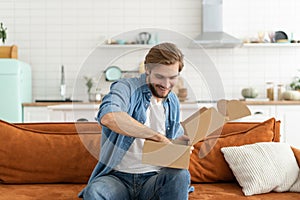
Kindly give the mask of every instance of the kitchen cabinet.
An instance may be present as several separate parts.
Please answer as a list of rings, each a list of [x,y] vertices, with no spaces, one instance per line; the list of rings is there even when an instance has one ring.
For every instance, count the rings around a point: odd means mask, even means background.
[[[300,47],[300,44],[298,43],[245,43],[244,42],[243,47]]]
[[[248,105],[248,107],[250,110],[252,115],[259,115],[267,117],[276,117],[276,106],[272,105]]]
[[[300,114],[300,106],[290,105],[281,105],[277,106],[277,114],[276,119],[281,120],[281,133],[283,137],[283,141],[288,143],[293,146],[300,148],[300,133],[299,128],[300,128],[299,124]]]
[[[251,111],[252,115],[239,120],[237,121],[259,121],[261,122],[273,117],[277,120],[281,120],[281,141],[286,142],[296,147],[300,148],[300,130],[298,134],[299,127],[300,111],[300,101],[298,105],[297,102],[280,102],[276,103],[264,102],[260,105],[257,104],[253,105],[247,105]],[[23,122],[71,122],[83,120],[91,121],[95,121],[95,117],[98,111],[99,104],[89,103],[80,103],[76,104],[65,104],[30,106],[23,106]],[[217,103],[196,103],[182,102],[180,106],[181,117],[181,121],[185,120],[188,117],[200,108],[203,107],[215,107]]]
[[[57,104],[50,103],[52,104],[42,103],[30,103],[28,104],[23,104],[23,122],[63,122],[86,121],[95,121],[95,117],[99,106],[98,104],[89,103],[75,104],[69,103],[61,104]]]
[[[99,104],[87,103],[85,104],[69,104],[65,105],[63,104],[48,106],[47,108],[49,111],[49,120],[52,121],[70,122],[79,121],[87,121],[96,122],[95,118],[97,114],[99,106]]]
[[[276,105],[248,105],[249,108],[254,117],[252,118],[255,119],[261,119],[257,121],[262,121],[272,117],[275,117],[276,120],[280,120],[281,122],[280,130],[281,136],[281,141],[284,142],[288,143],[293,146],[300,148],[300,132],[298,133],[299,126],[300,112],[300,105],[290,105],[284,104],[282,105],[278,104]]]
[[[81,103],[79,104],[60,104],[50,105],[44,104],[46,105],[32,106],[23,106],[23,121],[26,122],[71,122],[83,120],[91,121],[95,121],[95,118],[99,108],[99,104],[87,103]],[[185,120],[188,117],[192,114],[199,108],[204,106],[207,107],[211,107],[213,104],[208,104],[186,103],[182,103],[180,107],[181,117],[181,121]]]
[[[47,106],[23,106],[23,122],[46,122],[50,121],[49,116],[49,112]]]

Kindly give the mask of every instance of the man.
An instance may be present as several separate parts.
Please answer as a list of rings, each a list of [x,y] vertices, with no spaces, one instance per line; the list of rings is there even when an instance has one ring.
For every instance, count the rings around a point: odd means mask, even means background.
[[[159,142],[170,143],[170,139],[178,138],[184,140],[188,139],[183,134],[183,130],[180,124],[180,118],[179,101],[175,94],[171,91],[174,86],[183,67],[183,54],[173,43],[163,43],[152,47],[146,56],[145,61],[145,73],[138,78],[124,79],[115,82],[111,85],[110,92],[104,97],[98,113],[98,120],[102,126],[101,151],[99,161],[92,174],[86,188],[81,192],[80,196],[87,200],[115,200],[119,199],[126,200],[137,199],[141,200],[164,199],[181,200],[188,199],[188,191],[190,180],[190,176],[188,170],[182,169],[175,169],[144,164],[142,162],[142,151],[143,143],[145,139]]]

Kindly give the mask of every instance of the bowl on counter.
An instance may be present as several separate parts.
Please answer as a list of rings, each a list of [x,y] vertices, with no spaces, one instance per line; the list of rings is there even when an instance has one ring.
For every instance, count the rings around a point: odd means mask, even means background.
[[[286,91],[282,93],[282,99],[285,100],[291,100],[295,101],[300,100],[300,92],[296,90],[288,90],[290,91]]]
[[[256,98],[258,96],[258,92],[256,88],[250,87],[246,88],[243,88],[241,92],[242,96],[245,98]]]

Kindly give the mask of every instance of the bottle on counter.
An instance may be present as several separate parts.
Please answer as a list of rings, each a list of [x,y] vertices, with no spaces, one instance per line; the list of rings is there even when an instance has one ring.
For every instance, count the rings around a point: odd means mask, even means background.
[[[268,97],[270,101],[273,101],[274,99],[274,83],[272,82],[266,82],[267,86],[266,85],[267,89],[266,88],[267,95],[267,99]]]
[[[65,100],[66,98],[66,91],[65,76],[64,67],[62,64],[61,69],[61,73],[60,88],[60,95],[62,100]]]
[[[283,100],[282,95],[284,91],[285,93],[285,89],[284,84],[278,84],[277,86],[277,90],[278,100]]]

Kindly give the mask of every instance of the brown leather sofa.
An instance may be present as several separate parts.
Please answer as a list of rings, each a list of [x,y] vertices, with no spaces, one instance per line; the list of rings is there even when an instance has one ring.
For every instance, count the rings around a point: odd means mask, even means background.
[[[77,195],[85,185],[96,163],[99,152],[99,145],[101,137],[101,127],[96,123],[87,122],[67,123],[42,123],[10,124],[0,120],[0,200],[47,200],[45,199],[66,200],[77,199]],[[270,118],[267,122],[261,123],[229,122],[220,129],[195,145],[195,149],[191,156],[190,169],[192,180],[192,184],[195,188],[194,192],[190,193],[189,199],[194,200],[198,199],[207,200],[236,200],[245,199],[249,200],[300,199],[300,193],[289,192],[279,193],[272,192],[265,194],[255,195],[248,197],[244,196],[241,188],[238,184],[220,152],[220,148],[225,146],[249,144],[257,142],[278,142],[280,137],[279,130],[280,122]],[[293,149],[299,165],[300,159],[300,150]],[[199,149],[207,155],[201,159],[199,156]]]

